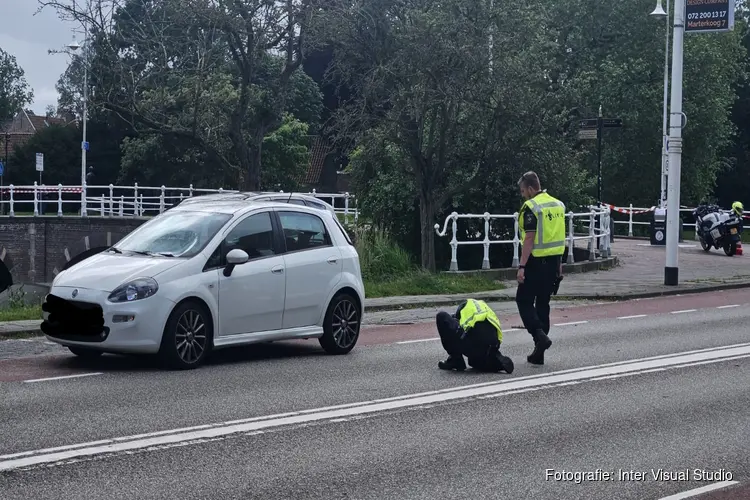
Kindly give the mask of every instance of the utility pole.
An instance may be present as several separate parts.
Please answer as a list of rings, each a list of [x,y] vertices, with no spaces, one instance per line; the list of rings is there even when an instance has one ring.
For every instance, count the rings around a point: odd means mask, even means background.
[[[602,107],[600,104],[599,111],[597,121],[597,139],[598,175],[598,203],[601,208],[603,200],[602,195],[602,138],[603,120]]]

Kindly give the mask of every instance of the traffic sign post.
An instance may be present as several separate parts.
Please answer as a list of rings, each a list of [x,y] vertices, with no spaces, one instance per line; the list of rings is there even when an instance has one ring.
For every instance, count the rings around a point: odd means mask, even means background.
[[[4,167],[5,169],[4,163],[0,160],[0,215],[4,215],[4,178],[3,180],[4,174]]]
[[[43,153],[36,153],[36,169],[39,173],[39,185],[42,186],[42,174],[44,170],[44,157]],[[40,202],[39,205],[40,209],[40,213],[42,213],[41,207],[44,205]],[[44,194],[40,195],[40,200],[43,199],[43,195]]]
[[[579,125],[578,140],[597,140],[597,157],[598,169],[597,190],[598,201],[601,207],[602,199],[602,169],[601,165],[602,155],[602,137],[604,128],[620,128],[624,125],[622,119],[618,118],[604,118],[602,115],[602,110],[600,105],[598,118],[580,120]]]

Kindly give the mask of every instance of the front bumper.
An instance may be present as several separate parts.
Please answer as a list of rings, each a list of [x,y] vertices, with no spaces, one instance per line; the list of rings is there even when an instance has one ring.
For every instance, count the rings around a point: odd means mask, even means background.
[[[157,294],[148,298],[127,303],[112,303],[107,300],[109,292],[73,287],[52,287],[43,306],[44,321],[41,328],[49,340],[65,346],[76,346],[109,352],[134,353],[156,353],[159,349],[165,324],[175,304]],[[75,298],[72,294],[77,289]]]

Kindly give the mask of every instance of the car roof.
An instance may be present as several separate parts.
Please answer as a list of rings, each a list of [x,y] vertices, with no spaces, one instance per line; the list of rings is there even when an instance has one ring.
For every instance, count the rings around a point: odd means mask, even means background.
[[[313,207],[297,205],[293,205],[283,202],[243,200],[232,199],[228,200],[215,201],[210,203],[191,203],[186,205],[180,204],[172,208],[170,211],[187,211],[217,213],[242,215],[253,211],[261,207],[267,207],[280,210],[289,211],[296,211],[318,215],[322,213],[326,214],[326,216],[331,217],[331,213]]]
[[[258,198],[269,196],[280,198],[300,198],[320,203],[327,207],[332,207],[330,204],[310,194],[290,192],[291,193],[275,192],[231,192],[229,193],[213,193],[189,197],[182,200],[177,206],[191,205],[210,204],[232,202],[254,202]]]

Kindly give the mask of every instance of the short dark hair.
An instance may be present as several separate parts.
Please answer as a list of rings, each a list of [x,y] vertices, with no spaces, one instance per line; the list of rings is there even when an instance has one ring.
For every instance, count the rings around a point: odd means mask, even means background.
[[[540,190],[541,187],[538,175],[532,171],[528,171],[522,175],[518,182],[518,185],[530,188],[536,190]]]

